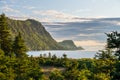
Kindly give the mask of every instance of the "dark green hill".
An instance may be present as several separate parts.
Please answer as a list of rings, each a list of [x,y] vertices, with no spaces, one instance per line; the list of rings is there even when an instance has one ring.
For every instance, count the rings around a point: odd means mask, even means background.
[[[67,50],[83,50],[83,48],[81,47],[77,47],[72,40],[65,40],[61,42],[58,43],[65,48]]]
[[[60,46],[51,36],[46,30],[40,22],[30,19],[24,21],[18,20],[16,20],[8,19],[8,24],[10,28],[12,31],[12,33],[17,34],[19,33],[17,32],[21,32],[22,35],[26,43],[27,47],[31,50],[55,50],[62,49],[64,48]],[[14,34],[13,36],[15,36]]]

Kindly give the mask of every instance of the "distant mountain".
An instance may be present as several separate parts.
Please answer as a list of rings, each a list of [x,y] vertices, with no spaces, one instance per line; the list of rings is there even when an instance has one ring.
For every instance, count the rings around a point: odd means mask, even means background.
[[[8,25],[12,31],[12,33],[16,34],[17,36],[18,32],[21,32],[24,39],[28,48],[30,49],[28,50],[57,50],[62,49],[64,48],[60,46],[51,36],[46,30],[42,24],[40,22],[30,19],[24,21],[18,20],[8,19]],[[15,36],[14,34],[13,36]]]
[[[81,47],[77,47],[72,40],[65,40],[61,42],[58,43],[65,48],[67,50],[83,50],[83,48]]]

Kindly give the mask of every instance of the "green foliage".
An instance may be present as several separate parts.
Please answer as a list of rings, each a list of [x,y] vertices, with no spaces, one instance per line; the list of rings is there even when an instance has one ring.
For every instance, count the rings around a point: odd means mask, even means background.
[[[25,20],[27,21],[23,21],[17,20],[7,19],[8,21],[8,25],[10,29],[11,29],[14,36],[17,36],[14,34],[19,34],[20,31],[21,35],[25,41],[25,43],[29,50],[57,50],[62,49],[64,48],[59,45],[58,44],[51,36],[46,30],[43,25],[39,22],[31,19]]]
[[[110,76],[105,74],[106,73],[96,73],[98,74],[94,74],[94,80],[110,80]]]
[[[111,72],[111,80],[119,80],[120,76],[120,61],[117,61],[115,65],[115,67],[114,71]]]
[[[119,80],[120,74],[120,33],[119,33],[117,31],[107,34],[107,38],[108,36],[107,41],[107,47],[111,49],[115,49],[115,56],[119,57],[118,58],[118,59],[115,64],[114,69],[111,73],[111,80]]]
[[[41,80],[44,78],[40,76],[42,76],[42,72],[40,67],[38,63],[35,63],[39,66],[34,65],[36,66],[31,66],[33,63],[32,64],[26,54],[27,49],[24,43],[24,39],[23,41],[21,34],[19,33],[18,37],[17,35],[16,37],[12,48],[12,41],[10,33],[7,25],[7,21],[5,16],[3,13],[0,17],[0,80],[26,80],[30,79],[37,80]],[[36,74],[32,76],[29,75],[32,74]]]
[[[90,80],[91,79],[91,75],[92,75],[90,71],[86,69],[82,69],[79,73],[80,77],[79,75],[78,80]]]
[[[56,70],[55,69],[52,73],[51,71],[50,77],[49,75],[50,80],[65,80],[63,75],[62,75],[60,71]]]
[[[120,59],[120,32],[119,34],[116,30],[115,32],[111,32],[113,33],[106,34],[108,38],[107,39],[107,47],[111,49],[116,49],[116,54],[114,55],[118,56],[119,61]]]
[[[4,56],[4,52],[1,48],[0,51],[0,58]]]
[[[13,52],[14,52],[16,57],[20,58],[28,56],[27,55],[26,56],[27,48],[21,35],[21,33],[19,33],[18,36],[17,35],[13,44]]]
[[[79,71],[77,70],[68,70],[70,71],[66,71],[66,73],[64,73],[66,79],[69,80],[80,80],[78,79],[80,75],[79,76]]]
[[[1,14],[0,17],[0,48],[6,53],[4,54],[8,56],[9,55],[10,55],[12,47],[10,46],[12,46],[11,39],[12,41],[10,31],[8,27],[8,25],[5,14]]]
[[[95,58],[101,59],[105,59],[103,60],[107,59],[111,59],[111,60],[115,59],[115,55],[114,57],[113,52],[112,50],[108,48],[109,49],[101,50],[95,55]]]
[[[9,37],[11,36],[9,30],[7,26],[7,22],[6,18],[4,14],[3,13],[0,17],[0,80],[119,80],[120,74],[120,63],[119,58],[117,61],[112,54],[111,48],[117,48],[116,53],[119,54],[120,47],[119,44],[120,43],[119,40],[120,36],[119,33],[115,32],[108,34],[107,45],[108,49],[100,51],[96,56],[96,59],[90,59],[86,58],[82,59],[69,59],[66,54],[63,54],[63,57],[59,58],[55,55],[51,55],[51,53],[49,53],[48,57],[46,54],[42,55],[39,56],[41,57],[32,57],[34,56],[28,57],[26,54],[27,49],[24,42],[23,38],[28,37],[25,39],[30,39],[29,36],[28,35],[34,35],[33,34],[29,34],[26,36],[21,36],[27,33],[26,32],[25,30],[34,30],[39,29],[40,25],[40,23],[33,20],[27,20],[26,22],[22,21],[14,21],[10,24],[14,24],[15,26],[19,26],[18,25],[22,27],[22,29],[18,28],[19,29],[15,29],[13,28],[15,32],[17,31],[21,31],[24,33],[20,34],[19,32],[18,36],[16,36],[14,41],[10,41],[13,40]],[[37,48],[40,49],[59,49],[56,43],[55,44],[51,44],[53,43],[48,41],[51,39],[53,41],[49,34],[50,33],[44,32],[45,30],[43,26],[40,30],[40,32],[34,32],[35,34],[36,41],[39,41],[39,36],[42,40],[37,44],[41,43],[39,44],[43,47]],[[48,72],[42,69],[45,67],[54,67],[59,70],[50,71]],[[28,25],[36,25],[36,28],[32,29],[31,27],[29,28],[24,29],[26,25],[28,28]],[[51,45],[55,45],[50,48],[46,43],[42,43],[44,42],[49,42],[50,44]],[[11,43],[13,43],[13,47],[12,48]],[[45,36],[49,36],[49,40],[47,37]],[[40,36],[37,35],[41,34]],[[39,47],[38,44],[37,47]],[[31,43],[32,44],[35,42]],[[118,56],[120,57],[119,55],[116,56]],[[24,23],[24,27],[23,25]],[[6,47],[7,45],[7,49]]]
[[[110,48],[120,48],[120,43],[119,45],[120,41],[120,32],[119,34],[116,30],[115,32],[113,32],[106,34],[108,38],[107,39],[107,47]]]

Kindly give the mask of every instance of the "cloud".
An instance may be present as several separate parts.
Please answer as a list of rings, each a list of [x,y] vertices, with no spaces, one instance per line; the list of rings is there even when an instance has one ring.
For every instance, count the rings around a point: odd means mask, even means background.
[[[70,13],[77,14],[78,15],[82,13],[82,14],[85,13],[91,13],[92,11],[92,9],[87,8],[89,9],[85,8],[82,8],[84,9],[79,9],[72,12]]]
[[[10,6],[5,5],[7,6],[2,7],[2,11],[5,12],[10,12],[19,13],[20,11],[14,9],[9,7]]]
[[[45,15],[50,16],[52,16],[58,18],[73,18],[75,16],[72,16],[72,15],[61,12],[54,10],[47,10],[45,11],[33,11],[34,14],[44,15],[47,16]]]
[[[31,10],[35,9],[37,7],[31,6],[23,6],[23,8]]]
[[[75,41],[74,39],[74,42],[76,46],[80,46],[84,48],[86,52],[87,51],[96,51],[104,49],[106,44],[105,42],[101,42],[93,40],[87,40]],[[59,39],[56,41],[60,42],[67,39],[64,39],[66,38],[62,39]]]
[[[105,47],[106,43],[93,40],[84,40],[80,41],[74,41],[74,42],[77,46],[81,46],[87,50],[88,51],[97,51],[103,49]]]
[[[39,11],[35,10],[36,11],[32,11],[34,15],[35,14],[40,15],[48,18],[52,18],[53,21],[59,21],[57,20],[62,21],[68,21],[66,22],[71,21],[76,21],[75,17],[78,17],[70,14],[68,14],[60,11],[52,10],[43,10]]]
[[[4,0],[0,0],[0,3],[4,4],[8,3]]]
[[[75,41],[75,43],[78,47],[79,45],[86,46],[104,46],[106,44],[104,43],[93,40],[83,40],[81,41]]]
[[[22,16],[9,15],[9,18],[16,20],[25,20],[31,17],[28,15],[18,14]]]
[[[117,25],[120,26],[120,22],[116,22]]]
[[[33,12],[32,10],[33,14],[37,15],[42,16],[43,20],[44,18],[44,17],[49,19],[50,17],[51,19],[51,21],[56,22],[61,22],[59,21],[64,22],[87,22],[91,21],[95,19],[98,19],[103,17],[105,16],[98,16],[94,18],[89,17],[91,18],[81,18],[78,16],[66,13],[62,11],[52,10],[33,10]],[[79,10],[75,12],[87,11],[91,11],[88,9],[84,9],[86,10]],[[44,22],[46,22],[45,20]]]
[[[54,25],[54,26],[61,25],[65,25],[65,23],[55,22],[42,22],[43,24],[47,26]]]
[[[80,34],[76,36],[83,37],[89,37],[102,36],[104,34],[102,33],[93,33],[89,34]],[[92,28],[91,30],[93,30]]]
[[[97,2],[99,0],[92,0],[92,2]],[[110,0],[108,0],[101,0],[105,2],[108,1]]]
[[[104,41],[106,40],[106,36],[105,33],[113,31],[117,31],[120,30],[120,25],[119,27],[118,23],[113,22],[116,21],[120,22],[120,17],[119,19],[117,18],[118,19],[108,18],[101,18],[103,19],[99,18],[101,19],[91,19],[91,21],[83,22],[58,22],[46,23],[44,24],[48,32],[50,32],[54,37],[55,38],[59,40],[60,39],[65,38],[62,40],[66,39],[79,40],[93,40]],[[108,23],[108,22],[105,21],[112,21]]]

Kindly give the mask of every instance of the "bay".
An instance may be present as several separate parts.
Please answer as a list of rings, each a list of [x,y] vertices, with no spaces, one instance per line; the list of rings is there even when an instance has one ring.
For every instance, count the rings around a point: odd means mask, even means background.
[[[35,57],[38,56],[40,56],[40,54],[48,56],[49,53],[51,53],[51,55],[55,55],[60,58],[61,56],[62,58],[63,54],[66,54],[68,58],[73,58],[77,59],[82,58],[94,58],[94,57],[96,53],[96,51],[92,51],[78,50],[72,50],[74,51],[68,50],[48,50],[42,51],[44,50],[40,51],[30,51],[26,53],[30,56],[31,56],[31,55]]]

